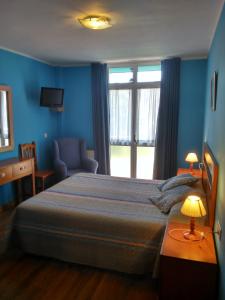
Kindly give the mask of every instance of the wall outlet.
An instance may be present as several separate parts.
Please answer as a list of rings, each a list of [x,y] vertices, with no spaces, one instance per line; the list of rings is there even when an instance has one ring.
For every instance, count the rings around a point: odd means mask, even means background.
[[[222,237],[222,229],[219,221],[217,221],[216,226],[216,235],[217,233],[220,241]]]
[[[47,138],[48,136],[48,134],[46,133],[44,133],[44,138]]]

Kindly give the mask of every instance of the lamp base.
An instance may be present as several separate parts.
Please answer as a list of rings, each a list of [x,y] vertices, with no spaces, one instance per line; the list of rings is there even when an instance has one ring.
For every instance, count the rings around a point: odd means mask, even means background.
[[[190,163],[189,171],[192,176],[194,172],[193,171],[193,163]]]
[[[186,240],[195,241],[199,241],[203,239],[204,239],[204,234],[201,232],[194,230],[196,231],[192,232],[189,230],[190,231],[185,231],[183,234],[183,235]]]
[[[201,242],[204,238],[204,233],[202,232],[196,231],[195,230],[195,234],[197,232],[197,237],[200,237],[200,239],[196,238],[196,234],[195,237],[195,238],[192,239],[186,238],[186,233],[190,233],[191,232],[186,229],[181,227],[182,228],[176,228],[169,230],[169,236],[174,239],[181,242],[191,243],[194,242]]]

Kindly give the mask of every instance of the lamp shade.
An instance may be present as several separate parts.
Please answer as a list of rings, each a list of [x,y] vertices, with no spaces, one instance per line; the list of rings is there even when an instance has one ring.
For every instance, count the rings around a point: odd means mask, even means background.
[[[198,158],[196,154],[197,153],[188,153],[186,157],[185,161],[192,163],[198,162]]]
[[[181,209],[181,213],[186,216],[192,217],[193,218],[198,217],[202,217],[206,215],[206,211],[204,206],[200,197],[193,195],[189,195],[185,200],[183,205]]]

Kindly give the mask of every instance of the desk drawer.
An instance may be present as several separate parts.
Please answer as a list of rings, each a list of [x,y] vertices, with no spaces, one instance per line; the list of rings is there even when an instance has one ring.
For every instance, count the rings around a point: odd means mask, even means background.
[[[25,161],[17,164],[13,166],[13,176],[19,176],[26,173],[31,173],[32,171],[32,164],[30,160],[29,161]]]
[[[0,184],[4,183],[5,182],[6,182],[12,178],[12,167],[10,166],[8,167],[6,167],[0,168]]]

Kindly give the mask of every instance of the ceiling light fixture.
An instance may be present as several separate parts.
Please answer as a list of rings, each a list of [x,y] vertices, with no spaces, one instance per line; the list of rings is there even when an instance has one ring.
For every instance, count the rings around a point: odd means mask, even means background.
[[[81,25],[84,27],[95,30],[98,30],[110,28],[112,25],[110,23],[110,19],[108,17],[102,16],[87,16],[81,19],[78,19]]]

